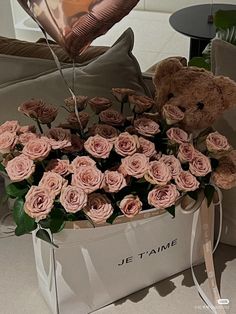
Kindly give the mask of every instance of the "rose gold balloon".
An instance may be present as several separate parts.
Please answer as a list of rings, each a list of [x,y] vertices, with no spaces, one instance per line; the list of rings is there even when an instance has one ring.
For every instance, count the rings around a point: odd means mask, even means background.
[[[140,0],[18,0],[18,1],[28,14],[35,19],[50,36],[59,44],[66,49],[68,53],[72,58],[82,52],[96,38],[101,35],[106,33],[113,25],[119,21],[132,10],[132,9]]]

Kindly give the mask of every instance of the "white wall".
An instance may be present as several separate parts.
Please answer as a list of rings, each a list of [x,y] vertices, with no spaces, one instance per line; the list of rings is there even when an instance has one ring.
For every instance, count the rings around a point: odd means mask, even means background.
[[[11,5],[9,1],[7,1],[3,0],[5,1],[0,1],[0,36],[10,37],[14,38],[15,37],[15,33],[13,19],[11,8]]]
[[[189,6],[193,5],[211,3],[211,0],[140,0],[140,1],[136,8],[142,10],[156,11],[169,12],[174,12],[179,9]],[[236,0],[215,0],[212,2],[217,3],[222,3],[235,4],[236,6]]]
[[[17,0],[11,0],[10,3],[11,1],[12,10],[13,14],[14,24],[16,24],[20,22],[20,21],[26,17],[27,17],[27,14],[20,5]]]

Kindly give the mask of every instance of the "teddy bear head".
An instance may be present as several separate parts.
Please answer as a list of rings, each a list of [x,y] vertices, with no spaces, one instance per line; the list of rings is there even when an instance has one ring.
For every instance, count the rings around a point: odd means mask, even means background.
[[[214,76],[211,72],[195,67],[187,67],[187,63],[185,58],[169,58],[164,60],[157,65],[156,71],[153,79],[156,90],[156,101],[158,108],[160,111],[165,104],[171,104],[176,106],[184,112],[184,118],[181,122],[181,127],[189,131],[200,130],[211,126],[223,113],[225,111],[236,105],[236,83],[228,78],[221,76]]]

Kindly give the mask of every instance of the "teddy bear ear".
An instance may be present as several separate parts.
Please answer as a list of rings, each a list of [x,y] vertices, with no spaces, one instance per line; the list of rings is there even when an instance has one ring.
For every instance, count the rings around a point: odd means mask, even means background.
[[[215,84],[220,88],[224,101],[223,107],[224,105],[224,110],[234,107],[236,107],[236,82],[227,77],[221,76],[215,76],[214,79]]]
[[[154,82],[154,84],[158,84],[163,77],[168,76],[170,76],[177,72],[185,66],[187,66],[187,62],[186,58],[182,57],[173,57],[165,59],[164,60],[158,63],[156,69],[153,80]]]

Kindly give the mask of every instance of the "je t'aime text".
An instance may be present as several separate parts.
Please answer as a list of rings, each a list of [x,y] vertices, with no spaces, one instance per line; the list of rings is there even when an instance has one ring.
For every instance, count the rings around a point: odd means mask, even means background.
[[[120,263],[118,263],[118,266],[122,266],[126,264],[134,262],[136,260],[141,260],[147,257],[153,256],[157,254],[161,253],[174,246],[177,245],[177,239],[173,239],[175,240],[170,241],[164,245],[162,245],[156,248],[153,248],[153,249],[138,253],[136,256],[129,256],[125,258],[122,259]]]

